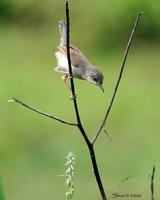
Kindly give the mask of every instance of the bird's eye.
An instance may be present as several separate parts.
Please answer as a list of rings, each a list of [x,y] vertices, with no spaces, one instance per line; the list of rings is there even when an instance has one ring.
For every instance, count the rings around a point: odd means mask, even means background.
[[[96,76],[94,76],[93,79],[96,83],[98,80]]]

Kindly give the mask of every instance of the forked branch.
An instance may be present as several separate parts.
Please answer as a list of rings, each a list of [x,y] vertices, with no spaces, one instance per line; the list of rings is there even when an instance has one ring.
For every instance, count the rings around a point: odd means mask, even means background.
[[[120,71],[116,84],[114,90],[110,103],[107,109],[107,111],[98,130],[97,131],[92,141],[93,145],[94,144],[100,134],[102,130],[105,125],[109,115],[114,101],[116,96],[116,94],[118,90],[119,85],[124,71],[125,66],[129,51],[131,44],[133,40],[133,37],[137,27],[140,17],[140,16],[144,13],[140,12],[137,17],[133,27],[132,30],[131,34],[128,41],[127,46],[125,51],[123,60]]]

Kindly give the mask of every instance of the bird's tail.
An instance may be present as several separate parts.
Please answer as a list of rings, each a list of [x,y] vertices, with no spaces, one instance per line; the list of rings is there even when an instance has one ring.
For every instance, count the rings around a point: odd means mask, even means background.
[[[67,36],[66,38],[67,34],[66,36],[67,27],[65,22],[63,21],[65,20],[61,20],[59,23],[59,29],[61,37],[60,40],[60,45],[65,45],[66,44]]]

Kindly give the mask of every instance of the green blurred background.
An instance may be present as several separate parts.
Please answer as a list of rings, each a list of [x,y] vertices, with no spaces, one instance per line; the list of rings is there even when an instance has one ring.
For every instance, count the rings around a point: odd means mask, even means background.
[[[58,22],[61,18],[65,18],[65,2],[60,0],[22,0],[0,0],[0,116],[1,120],[0,131],[0,171],[5,195],[7,200],[38,200],[65,199],[65,192],[64,177],[57,176],[64,173],[65,156],[71,149],[77,157],[75,188],[75,200],[85,199],[100,199],[99,192],[91,169],[91,165],[87,149],[81,136],[76,128],[69,127],[36,114],[16,104],[10,104],[6,101],[14,96],[42,110],[70,121],[75,121],[73,106],[69,98],[70,93],[62,81],[60,75],[52,71],[56,64],[56,60],[54,56],[59,39]],[[154,163],[156,167],[156,197],[160,197],[160,183],[160,159],[159,155],[160,137],[159,133],[160,125],[160,110],[159,106],[160,98],[159,92],[160,88],[160,5],[159,0],[120,0],[100,0],[82,0],[80,1],[70,1],[71,25],[71,37],[72,43],[79,47],[87,56],[91,62],[98,66],[103,71],[105,78],[104,84],[105,90],[104,94],[96,87],[84,81],[75,80],[81,117],[90,138],[92,137],[100,123],[110,99],[117,76],[119,71],[128,37],[136,16],[141,11],[145,12],[141,20],[127,61],[126,68],[118,93],[117,97],[107,124],[107,129],[112,138],[112,142],[102,133],[96,145],[98,163],[103,182],[110,200],[113,192],[124,193],[140,193],[145,200],[150,199],[150,192],[149,188],[150,180],[149,175]],[[137,174],[137,176],[118,186],[121,181],[127,177]]]

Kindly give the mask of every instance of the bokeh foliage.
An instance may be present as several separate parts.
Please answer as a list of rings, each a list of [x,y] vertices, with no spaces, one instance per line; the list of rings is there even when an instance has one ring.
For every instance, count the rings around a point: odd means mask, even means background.
[[[72,22],[77,24],[79,28],[79,31],[85,30],[85,26],[96,27],[91,29],[92,31],[91,37],[92,41],[96,41],[99,37],[98,44],[105,48],[106,44],[110,43],[110,44],[119,42],[123,39],[125,39],[130,28],[130,20],[134,18],[137,13],[144,10],[144,15],[143,22],[140,29],[139,34],[139,38],[144,39],[150,40],[159,38],[160,32],[160,11],[159,13],[160,7],[159,0],[137,0],[133,1],[129,0],[115,1],[110,1],[106,2],[105,0],[97,1],[94,2],[90,0],[87,1],[83,0],[78,2],[74,1],[71,2],[72,14]],[[42,27],[46,25],[46,23],[55,24],[58,17],[60,18],[64,13],[64,5],[63,1],[55,1],[46,0],[45,3],[41,0],[22,0],[24,1],[16,0],[13,1],[9,0],[1,0],[0,5],[0,22],[6,22],[30,26],[37,26]]]

